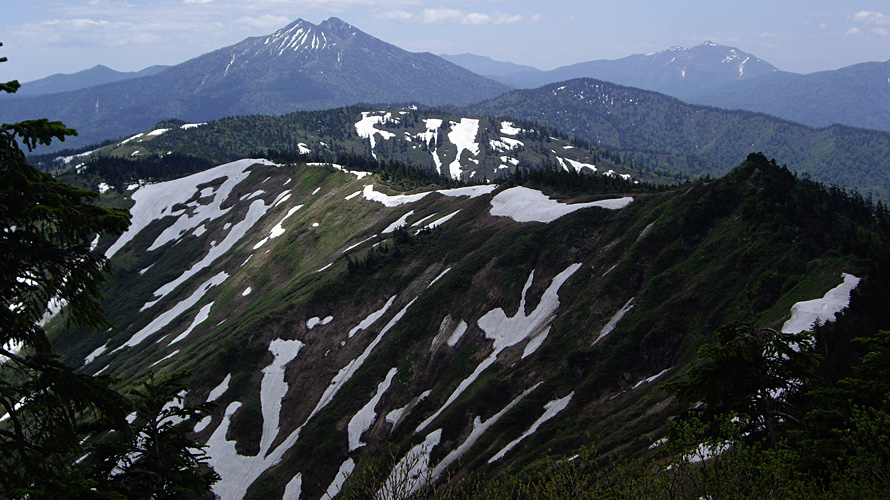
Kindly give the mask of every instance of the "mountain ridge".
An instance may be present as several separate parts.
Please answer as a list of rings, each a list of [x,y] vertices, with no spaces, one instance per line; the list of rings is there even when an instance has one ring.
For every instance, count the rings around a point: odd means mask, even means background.
[[[78,129],[80,136],[68,139],[68,144],[83,145],[147,128],[161,120],[176,118],[196,122],[227,116],[259,113],[280,114],[299,109],[322,109],[364,102],[415,102],[428,104],[465,103],[502,93],[508,88],[427,53],[414,54],[372,37],[336,18],[316,26],[300,19],[269,36],[249,38],[237,44],[216,50],[169,68],[158,75],[44,96],[9,99],[0,110],[0,120],[11,122],[42,115]]]
[[[890,183],[886,153],[890,153],[890,133],[874,130],[858,129],[841,125],[818,129],[764,114],[689,104],[668,95],[584,78],[546,85],[537,89],[514,91],[488,101],[466,107],[464,112],[538,121],[651,166],[696,175],[721,175],[752,151],[759,151],[776,158],[785,158],[792,169],[827,183],[836,184],[884,199],[890,195],[886,188]]]
[[[774,66],[750,54],[733,47],[716,44],[712,42],[705,42],[699,45],[687,48],[678,46],[655,52],[643,54],[636,54],[613,60],[604,59],[575,63],[547,71],[523,72],[500,76],[500,80],[520,88],[536,87],[556,82],[585,77],[608,81],[618,84],[657,91],[683,99],[698,95],[734,82],[748,79],[779,71]]]
[[[170,67],[165,65],[154,65],[138,71],[126,72],[120,72],[100,64],[91,68],[70,74],[56,74],[43,78],[22,83],[22,85],[15,94],[3,94],[2,98],[11,98],[65,92],[118,81],[154,75]]]
[[[601,202],[628,197],[622,190],[565,197],[540,177],[531,177],[522,185],[442,189],[431,186],[407,194],[394,191],[348,165],[275,164],[261,159],[244,159],[176,180],[105,195],[132,206],[137,224],[122,244],[99,240],[97,250],[111,254],[115,273],[106,292],[109,317],[118,327],[108,332],[79,332],[54,338],[65,358],[90,373],[101,372],[131,380],[149,369],[160,373],[190,369],[196,374],[185,402],[217,401],[219,406],[207,421],[191,423],[223,480],[215,490],[224,498],[278,498],[300,489],[303,497],[334,496],[344,487],[342,472],[361,472],[377,454],[393,449],[399,461],[426,442],[421,469],[439,477],[447,470],[459,477],[493,477],[505,467],[540,463],[540,449],[567,456],[598,434],[598,448],[645,454],[681,405],[656,388],[680,375],[693,349],[719,325],[754,313],[763,325],[777,327],[787,320],[794,303],[824,296],[847,271],[868,282],[878,275],[868,257],[886,245],[886,229],[863,204],[801,179],[759,155],[754,155],[722,179],[702,180],[661,192],[634,193],[631,199],[604,209]],[[556,401],[562,408],[512,446]],[[542,215],[555,205],[567,211],[555,219]],[[528,192],[542,193],[529,205]]]

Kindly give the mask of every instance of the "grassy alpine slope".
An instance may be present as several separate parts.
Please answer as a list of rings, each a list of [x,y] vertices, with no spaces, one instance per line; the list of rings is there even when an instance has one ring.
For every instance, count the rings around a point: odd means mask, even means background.
[[[72,364],[132,381],[147,372],[195,371],[185,403],[214,400],[220,404],[210,419],[195,423],[198,439],[209,444],[212,465],[223,478],[215,491],[224,498],[318,497],[400,476],[381,463],[414,464],[425,478],[494,478],[506,472],[549,470],[545,456],[574,456],[582,446],[597,445],[591,461],[607,456],[649,457],[651,443],[668,433],[667,419],[687,406],[659,386],[681,377],[716,328],[733,321],[749,321],[764,327],[781,328],[795,302],[819,298],[838,285],[844,272],[863,279],[847,313],[830,325],[842,332],[853,318],[873,328],[888,328],[878,309],[859,306],[887,295],[880,256],[887,254],[888,220],[884,209],[797,177],[757,154],[722,178],[655,191],[629,182],[585,191],[576,174],[538,169],[504,179],[500,186],[479,186],[412,197],[397,196],[377,178],[320,165],[239,162],[179,180],[104,194],[110,203],[133,204],[134,228],[123,245],[100,240],[99,249],[112,253],[115,270],[105,305],[116,329],[56,336],[57,347]],[[609,205],[570,211],[572,204],[597,201]],[[165,194],[146,206],[141,192]],[[834,339],[871,334],[873,330],[837,334]],[[546,206],[537,191],[561,201]],[[559,192],[555,186],[581,186]]]

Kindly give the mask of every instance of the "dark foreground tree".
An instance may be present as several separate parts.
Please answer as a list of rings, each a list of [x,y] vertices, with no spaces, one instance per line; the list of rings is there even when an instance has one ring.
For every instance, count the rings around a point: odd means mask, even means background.
[[[684,379],[669,384],[666,388],[690,404],[695,404],[700,415],[708,422],[720,420],[728,415],[734,415],[741,419],[749,435],[765,437],[772,444],[779,436],[779,424],[798,421],[787,398],[801,388],[802,384],[811,377],[820,359],[812,350],[812,337],[809,333],[787,334],[768,328],[758,328],[751,324],[738,322],[719,327],[714,333],[714,342],[702,346],[698,351],[698,359],[688,371]]]
[[[210,403],[194,406],[183,406],[187,373],[178,373],[157,381],[152,373],[138,388],[131,391],[133,408],[130,428],[123,432],[117,432],[96,444],[89,459],[94,463],[92,472],[97,481],[98,490],[118,493],[129,500],[150,499],[191,499],[207,493],[219,477],[208,465],[203,446],[198,446],[190,435],[191,423],[206,416],[214,405]]]
[[[61,310],[67,327],[105,328],[110,327],[100,304],[100,288],[108,270],[107,258],[93,251],[91,243],[100,234],[120,235],[129,225],[128,211],[93,205],[98,194],[62,183],[28,164],[23,151],[77,133],[58,122],[41,119],[0,125],[0,472],[0,498],[127,498],[113,490],[101,490],[97,473],[84,466],[84,445],[115,430],[120,435],[134,434],[125,419],[131,404],[112,387],[112,378],[84,375],[61,363],[53,350],[43,326],[51,310]],[[166,442],[186,450],[195,444],[162,425]],[[145,490],[153,498],[183,498],[163,495],[170,489],[165,485],[159,490]],[[13,93],[20,87],[17,81],[0,83],[1,92]],[[213,476],[203,483],[203,492],[208,492]]]

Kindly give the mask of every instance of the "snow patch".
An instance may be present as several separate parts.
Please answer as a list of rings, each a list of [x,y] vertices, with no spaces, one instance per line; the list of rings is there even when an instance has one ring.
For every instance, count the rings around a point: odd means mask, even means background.
[[[462,173],[460,159],[463,151],[468,151],[474,156],[479,154],[480,147],[476,140],[479,128],[479,120],[470,118],[461,118],[460,123],[452,122],[452,128],[448,135],[449,140],[457,147],[457,154],[454,161],[449,166],[449,173],[452,178],[459,179]]]
[[[516,127],[513,122],[506,121],[502,121],[501,124],[500,133],[507,135],[517,135],[524,130]]]
[[[630,389],[632,390],[637,388],[644,384],[650,383],[660,377],[672,368],[666,368],[660,372],[645,379],[639,381]]]
[[[851,293],[862,279],[847,273],[842,273],[843,282],[836,287],[830,290],[821,298],[795,303],[791,309],[791,318],[784,323],[781,330],[784,333],[799,333],[811,329],[815,323],[834,322],[836,314],[846,308],[849,304]]]
[[[261,454],[270,449],[272,442],[280,431],[279,421],[282,401],[288,390],[288,385],[285,379],[285,366],[296,358],[304,344],[298,340],[292,340],[274,339],[269,346],[269,350],[274,356],[272,363],[262,370],[263,377],[261,382],[260,399],[263,418],[263,427],[260,445]]]
[[[302,493],[302,473],[298,473],[286,484],[285,491],[282,497],[282,500],[299,500]]]
[[[377,416],[375,409],[384,393],[388,390],[393,378],[397,372],[397,368],[391,368],[387,374],[384,380],[378,384],[376,392],[369,402],[357,412],[347,425],[349,448],[350,453],[366,444],[360,440],[362,434],[371,428],[376,420]]]
[[[221,272],[211,278],[200,286],[187,298],[181,301],[165,312],[157,316],[147,325],[136,333],[122,345],[112,352],[116,352],[126,347],[132,347],[137,345],[153,334],[169,324],[181,314],[196,304],[210,289],[223,283],[229,276],[226,272]]]
[[[324,326],[330,323],[335,318],[332,316],[328,316],[323,319],[316,317],[310,318],[306,323],[307,329],[312,329],[316,326]]]
[[[519,186],[504,190],[493,197],[491,201],[491,215],[509,217],[518,222],[542,222],[549,223],[563,216],[581,209],[592,207],[598,207],[613,210],[624,208],[633,201],[633,197],[625,197],[585,203],[565,204],[552,199],[548,197],[539,191]]]
[[[624,306],[615,313],[601,330],[598,337],[594,342],[594,345],[601,340],[615,329],[618,323],[624,316],[628,312],[633,308],[632,303],[634,299],[633,297],[624,304]]]
[[[84,362],[84,366],[90,363],[100,355],[104,353],[107,349],[107,343],[106,343],[96,349],[86,356]]]
[[[542,424],[551,419],[567,407],[573,396],[574,392],[562,398],[551,401],[544,405],[545,413],[535,421],[524,433],[514,440],[509,443],[501,450],[491,458],[488,462],[490,464],[502,458],[518,444],[523,440],[535,432]]]
[[[407,226],[407,220],[410,216],[414,214],[414,210],[411,210],[394,222],[381,232],[381,234],[388,234],[393,232],[400,227]]]
[[[432,482],[432,471],[430,467],[430,455],[432,451],[441,441],[442,429],[438,429],[427,435],[423,442],[413,447],[396,465],[375,496],[376,500],[395,500],[408,497],[424,486]]]
[[[223,380],[220,384],[213,389],[209,393],[206,401],[209,402],[215,401],[227,391],[232,377],[229,373]]]
[[[527,348],[523,353],[523,357],[530,355],[541,344],[535,340],[541,336],[546,338],[559,304],[558,289],[582,266],[576,262],[555,277],[542,295],[538,305],[529,315],[525,312],[527,292],[533,282],[534,270],[529,276],[521,294],[520,302],[516,315],[508,318],[502,308],[493,309],[481,317],[477,322],[487,338],[493,340],[493,352],[477,366],[475,370],[461,382],[441,407],[418,426],[416,432],[422,431],[461,395],[488,367],[492,365],[503,350],[526,340],[535,346],[530,352]]]
[[[336,394],[342,387],[358,370],[390,329],[394,327],[416,300],[417,298],[413,299],[391,319],[358,357],[352,360],[335,375],[317,404],[310,415],[310,419],[328,404],[331,402]]]
[[[209,314],[214,303],[215,302],[211,302],[199,310],[191,325],[181,334],[172,340],[168,345],[168,346],[186,338],[197,326],[205,321],[209,318]]]
[[[518,404],[521,400],[538,387],[541,383],[539,382],[523,392],[501,410],[484,422],[477,415],[473,422],[473,427],[469,435],[463,443],[453,450],[440,461],[433,470],[432,474],[434,478],[438,478],[448,467],[466,453],[487,430],[496,423],[501,417]]]

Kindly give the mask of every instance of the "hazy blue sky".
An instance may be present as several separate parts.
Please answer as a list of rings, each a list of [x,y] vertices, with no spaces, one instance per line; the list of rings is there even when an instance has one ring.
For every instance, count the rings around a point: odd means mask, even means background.
[[[865,61],[890,60],[890,1],[754,0],[732,2],[695,0],[669,2],[662,0],[544,0],[12,0],[5,2],[0,19],[0,55],[10,59],[0,66],[0,81],[15,78],[23,82],[61,72],[72,73],[101,63],[119,71],[131,71],[157,64],[171,65],[252,36],[268,34],[300,17],[315,24],[333,15],[376,37],[410,51],[455,54],[469,52],[546,69],[594,59],[612,59],[679,46],[687,47],[710,41],[739,48],[786,70],[806,73],[837,68]]]

